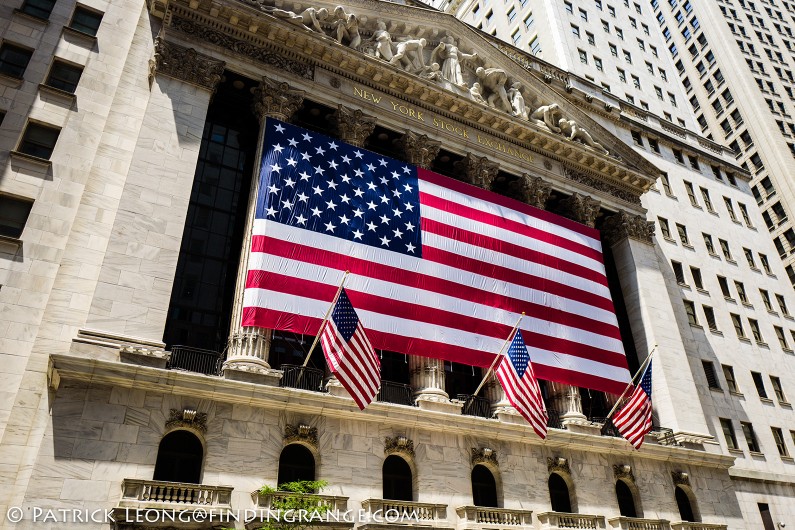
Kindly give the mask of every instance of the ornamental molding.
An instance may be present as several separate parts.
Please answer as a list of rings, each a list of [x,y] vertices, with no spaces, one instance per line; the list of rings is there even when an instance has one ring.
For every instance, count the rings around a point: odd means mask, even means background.
[[[488,157],[480,157],[468,152],[465,158],[454,163],[454,168],[461,176],[462,180],[470,184],[490,190],[499,170],[499,164],[493,161]]]
[[[302,106],[304,98],[304,91],[293,89],[288,83],[270,79],[267,77],[263,77],[260,83],[254,90],[254,94],[253,111],[260,121],[267,117],[275,118],[285,122],[289,121],[294,113]]]
[[[309,445],[316,449],[318,448],[319,440],[317,428],[304,424],[300,424],[296,425],[292,424],[287,424],[285,428],[283,443],[286,445],[293,443],[301,443]]]
[[[165,41],[161,36],[155,38],[155,53],[149,64],[150,71],[149,76],[150,84],[158,74],[168,76],[208,90],[214,92],[221,79],[225,66],[225,62],[198,52],[193,48],[189,48]]]
[[[654,244],[655,225],[654,221],[647,221],[644,216],[630,214],[620,209],[619,212],[606,218],[601,228],[602,238],[607,244],[611,246],[618,242],[628,238],[633,239],[648,244]]]
[[[170,409],[170,414],[168,419],[165,424],[166,429],[170,430],[184,428],[195,430],[203,434],[207,433],[207,413],[199,412],[193,409],[186,408],[182,410],[176,409]]]
[[[486,447],[482,447],[480,448],[471,448],[471,463],[473,466],[479,464],[488,464],[497,467],[498,465],[497,453],[493,449]]]
[[[570,465],[568,459],[560,457],[547,457],[547,465],[549,473],[555,473],[563,475],[570,476],[571,472]]]
[[[593,228],[600,209],[600,202],[591,197],[576,193],[571,195],[560,202],[561,209],[564,214],[571,219],[587,226]]]
[[[564,166],[563,171],[563,175],[568,179],[593,189],[600,192],[605,193],[617,199],[633,205],[641,206],[640,195],[637,191],[621,186],[616,185],[606,181],[602,178],[593,176],[583,172],[574,170],[568,167]]]
[[[427,135],[416,133],[408,129],[400,139],[399,144],[402,149],[408,162],[412,164],[426,169],[430,168],[431,164],[438,154],[442,144],[440,141],[429,138]]]
[[[674,486],[690,486],[690,478],[688,473],[681,471],[672,471],[671,475]]]
[[[613,465],[613,471],[615,480],[625,480],[634,484],[635,482],[635,478],[631,466],[626,464],[621,465]]]
[[[404,436],[397,436],[395,437],[386,437],[384,441],[384,452],[385,456],[395,454],[403,456],[409,459],[413,459],[415,456],[414,441]]]

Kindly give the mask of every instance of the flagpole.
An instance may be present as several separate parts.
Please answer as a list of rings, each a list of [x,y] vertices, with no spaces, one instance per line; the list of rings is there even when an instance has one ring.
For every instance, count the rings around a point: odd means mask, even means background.
[[[307,365],[311,355],[319,340],[323,329],[330,316],[331,313],[342,291],[345,282],[350,271],[346,269],[337,291],[327,311],[316,336],[309,350],[302,366],[302,370],[300,375],[303,375],[303,370]]]
[[[503,352],[508,344],[512,341],[513,337],[526,313],[523,311],[515,326],[514,326],[505,342],[502,346],[498,354],[495,358],[484,377],[477,388],[472,395],[472,398],[476,396],[489,378],[496,364],[503,356]]]
[[[633,385],[634,380],[642,373],[645,368],[650,362],[657,348],[657,345],[655,345],[634,376],[630,382],[626,387],[606,417],[604,422],[607,422],[620,404],[627,392]]]

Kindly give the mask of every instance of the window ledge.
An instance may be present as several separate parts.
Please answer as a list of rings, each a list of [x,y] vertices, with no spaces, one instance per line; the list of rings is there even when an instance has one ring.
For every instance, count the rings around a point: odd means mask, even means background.
[[[0,246],[7,246],[5,245],[12,246],[18,248],[22,246],[22,241],[18,238],[12,237],[10,236],[0,235]]]
[[[690,327],[699,329],[703,329],[703,326],[699,324],[695,323],[689,323]]]
[[[730,391],[730,394],[737,397],[744,398],[744,394],[742,392],[736,391]]]
[[[674,195],[666,192],[666,195],[670,198],[678,201],[678,198]]]
[[[769,344],[763,341],[756,341],[756,344],[761,347],[767,349],[769,349]]]
[[[742,305],[747,308],[752,309],[755,307],[750,303],[748,302],[742,302]]]
[[[663,239],[674,244],[676,244],[676,240],[670,237],[663,236]]]
[[[727,448],[729,452],[730,453],[744,456],[744,452],[740,449],[734,448]]]
[[[43,84],[39,84],[39,91],[56,97],[72,105],[76,100],[76,94],[62,90],[42,83]]]
[[[757,267],[753,266],[749,266],[750,270],[755,271],[753,272],[761,273],[761,270]]]
[[[714,258],[715,259],[719,260],[721,259],[719,255],[715,253],[709,253],[710,257]]]
[[[704,210],[703,209],[700,205],[691,203],[692,207],[700,210]]]
[[[729,296],[724,296],[724,300],[731,303],[735,304],[737,303],[735,299]]]
[[[23,18],[45,25],[49,25],[49,20],[25,12],[18,8],[13,10],[14,15],[17,15]]]
[[[681,282],[677,282],[678,285],[683,288],[688,290],[692,290],[690,286],[686,283]]]
[[[761,397],[759,398],[762,403],[773,405],[774,403],[774,401],[772,399],[763,397]]]
[[[756,227],[753,225],[746,225],[748,229],[755,231],[758,231]]]
[[[719,336],[723,336],[723,332],[717,329],[710,329],[710,331],[711,333]]]
[[[722,388],[718,387],[708,387],[710,391],[723,394],[724,392]]]
[[[732,219],[733,224],[734,223],[742,226],[742,222],[740,222],[740,221],[736,219]]]
[[[682,246],[690,250],[695,250],[694,246],[692,244],[686,243],[682,243]]]
[[[738,341],[739,340],[746,343],[751,344],[751,340],[749,338],[745,337],[738,337]]]
[[[9,152],[12,159],[23,160],[29,162],[31,162],[44,168],[49,168],[52,164],[50,160],[41,158],[18,151],[13,150]]]
[[[726,258],[726,262],[735,265],[737,265],[737,261],[735,259],[731,258]]]
[[[93,36],[78,30],[72,28],[65,25],[62,30],[62,35],[68,35],[76,37],[86,43],[91,45],[92,47],[96,44],[97,40],[96,36]]]
[[[749,451],[750,455],[755,457],[764,458],[766,458],[765,457],[764,453],[756,451]]]
[[[795,462],[795,458],[791,457],[793,456],[784,455],[780,455],[781,460],[785,462]]]
[[[24,80],[22,77],[17,77],[11,76],[0,72],[0,84],[4,84],[13,88],[19,88],[22,84]]]
[[[698,292],[705,295],[709,295],[709,291],[703,288],[696,287],[698,288],[696,288],[697,292]]]
[[[709,214],[713,215],[714,216],[719,217],[719,215],[717,211],[713,210],[707,210]]]
[[[768,314],[778,317],[779,315],[776,311],[772,310],[767,310]]]
[[[788,402],[784,401],[779,401],[779,405],[786,408],[792,408],[792,404]]]

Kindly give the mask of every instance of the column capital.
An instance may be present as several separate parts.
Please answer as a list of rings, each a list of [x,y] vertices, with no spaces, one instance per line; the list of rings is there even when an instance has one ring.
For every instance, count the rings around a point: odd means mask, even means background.
[[[302,106],[304,98],[305,92],[293,88],[287,83],[271,79],[267,77],[263,77],[260,83],[254,90],[254,97],[253,110],[255,114],[261,122],[267,117],[278,119],[282,121],[289,121],[294,113]]]
[[[649,244],[653,244],[655,228],[655,221],[647,221],[644,216],[630,214],[622,210],[606,218],[601,231],[603,240],[610,246],[624,239],[629,238]]]
[[[437,155],[441,147],[441,142],[436,140],[431,139],[426,135],[418,134],[409,130],[400,138],[399,143],[405,154],[407,161],[413,165],[428,169]]]
[[[455,162],[454,167],[463,177],[464,181],[477,186],[490,190],[499,170],[499,165],[495,162],[491,161],[488,157],[480,157],[472,155],[472,153],[467,153],[466,157],[462,160]]]
[[[221,79],[225,66],[225,62],[200,53],[192,48],[188,48],[172,43],[167,42],[159,35],[155,40],[155,52],[153,58],[149,62],[149,78],[151,83],[156,75],[165,75],[208,90],[214,92]]]
[[[353,109],[339,105],[333,116],[336,126],[339,138],[345,142],[358,147],[363,147],[366,140],[372,133],[377,123],[376,118],[365,114],[359,109]]]
[[[545,181],[540,177],[527,174],[521,174],[523,200],[530,205],[540,209],[545,209],[546,205],[551,193],[551,184]]]
[[[569,218],[575,221],[586,225],[593,228],[599,212],[600,203],[591,197],[574,192],[571,196],[561,201],[561,205],[565,215]]]

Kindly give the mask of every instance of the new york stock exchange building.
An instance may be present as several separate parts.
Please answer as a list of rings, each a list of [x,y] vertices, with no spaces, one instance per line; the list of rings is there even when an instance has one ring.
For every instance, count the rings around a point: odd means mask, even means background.
[[[0,500],[3,528],[261,528],[267,511],[285,497],[275,486],[295,480],[326,481],[316,501],[329,510],[356,516],[310,523],[312,527],[373,530],[404,526],[464,530],[592,529],[679,530],[783,528],[795,522],[795,417],[786,395],[795,395],[793,292],[748,184],[750,177],[728,149],[619,99],[605,90],[424,5],[366,0],[308,4],[282,0],[16,1],[3,3],[0,57],[0,353]],[[514,410],[494,377],[475,395],[497,347],[470,363],[427,341],[427,356],[378,349],[382,380],[376,399],[361,412],[317,351],[302,369],[314,335],[250,324],[248,290],[255,248],[285,243],[263,240],[279,212],[261,205],[269,193],[260,174],[282,170],[262,155],[298,145],[301,134],[426,176],[445,189],[461,190],[601,240],[605,277],[630,378],[653,353],[653,428],[637,451],[605,419],[619,396],[586,384],[598,375],[554,380],[557,367],[537,367],[549,419],[545,440]],[[531,317],[553,332],[555,315],[568,310],[575,323],[591,319],[588,304],[572,296]],[[259,284],[262,304],[279,297],[294,305],[296,279],[286,267],[279,282]],[[600,367],[597,336],[582,322],[572,354]],[[423,314],[469,334],[485,325],[470,313],[443,320],[434,299]],[[356,267],[341,260],[318,288],[334,290],[348,267],[351,294],[357,290]],[[405,241],[407,220],[395,212],[381,246]],[[399,317],[406,303],[397,295],[380,303]],[[432,220],[422,219],[423,245],[430,245]],[[414,516],[394,519],[364,515],[390,511]],[[416,248],[409,243],[393,253],[403,259]],[[292,231],[312,220],[295,213]],[[328,183],[343,172],[333,166],[324,173]],[[325,201],[348,202],[318,187]],[[279,139],[265,131],[285,130],[299,132]],[[335,220],[331,229],[370,218]],[[290,210],[310,200],[301,191]],[[572,257],[560,270],[580,267]],[[310,167],[296,157],[287,166]],[[264,237],[255,227],[267,220]]]

